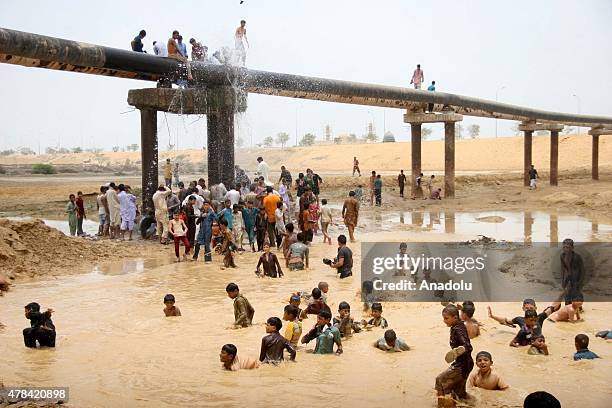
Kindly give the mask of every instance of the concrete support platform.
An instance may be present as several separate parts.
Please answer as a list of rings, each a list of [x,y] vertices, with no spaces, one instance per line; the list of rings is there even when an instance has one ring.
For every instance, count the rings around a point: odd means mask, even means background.
[[[404,122],[413,124],[414,123],[434,123],[457,122],[463,120],[463,116],[459,114],[452,112],[442,113],[438,114],[434,113],[419,113],[409,112],[404,115]]]
[[[541,131],[539,130],[558,131],[556,132],[563,131],[564,125],[560,124],[550,123],[525,122],[522,122],[518,128],[521,131]]]
[[[228,106],[234,106],[237,112],[245,112],[247,105],[247,94],[231,87],[221,87],[201,89],[191,88],[186,89],[168,88],[149,88],[128,90],[128,104],[139,109],[151,109],[159,111],[181,114],[197,114],[199,115],[219,112]]]
[[[187,115],[192,114],[207,115],[208,167],[208,181],[209,185],[218,183],[222,181],[229,190],[234,182],[234,113],[243,112],[247,109],[247,93],[228,86],[220,86],[201,89],[146,88],[128,91],[128,104],[137,108],[141,111],[141,143],[143,207],[152,207],[151,197],[158,185],[157,111]]]

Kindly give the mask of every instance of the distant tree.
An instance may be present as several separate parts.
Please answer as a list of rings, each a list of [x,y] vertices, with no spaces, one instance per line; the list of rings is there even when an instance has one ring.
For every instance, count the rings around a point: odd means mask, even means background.
[[[32,173],[35,174],[53,174],[58,173],[56,169],[53,165],[49,164],[44,164],[38,163],[40,164],[36,164],[32,165]]]
[[[347,139],[348,143],[357,143],[357,138],[356,134],[352,133],[350,133]]]
[[[71,150],[72,153],[82,153],[82,151],[83,151],[81,147],[73,147]]]
[[[235,146],[238,148],[240,148],[244,146],[244,139],[242,137],[238,136],[235,139]]]
[[[562,131],[562,133],[567,134],[577,133],[578,127],[566,126]]]
[[[45,150],[45,154],[50,154],[48,155],[56,154],[58,152],[55,148],[49,147],[48,146]]]
[[[421,130],[421,136],[422,140],[425,140],[429,138],[433,132],[431,128],[427,127],[422,127]]]
[[[463,135],[463,126],[458,122],[456,122],[455,125],[455,139],[462,139]]]
[[[539,130],[534,133],[538,136],[545,136],[549,134],[549,131],[545,130]]]
[[[36,155],[36,152],[31,149],[27,147],[23,147],[19,149],[19,153],[23,155]]]
[[[300,146],[309,146],[314,145],[316,137],[314,134],[308,133],[303,136],[299,143]]]
[[[289,139],[289,134],[285,132],[280,132],[279,134],[278,132],[276,139],[276,143],[281,145],[282,148],[284,148],[286,144]]]
[[[119,146],[113,146],[112,149],[113,152],[119,152],[120,148]]]
[[[126,145],[126,150],[129,151],[133,151],[135,152],[139,150],[139,144],[131,144],[127,146]]]
[[[333,140],[334,144],[342,144],[342,138],[340,137],[334,137]]]
[[[469,133],[471,138],[474,139],[478,137],[480,132],[480,126],[476,124],[471,124],[473,125],[468,126],[468,133]]]
[[[272,136],[267,136],[269,137],[264,138],[263,143],[264,147],[268,148],[273,146],[274,140]]]
[[[15,153],[15,151],[11,149],[6,150],[0,151],[0,156],[6,156],[11,155]]]
[[[516,124],[512,125],[511,129],[514,135],[516,136],[520,135],[521,131],[519,128],[519,123],[514,123]]]
[[[175,145],[171,144],[168,144],[167,147],[167,151],[172,151],[174,149]]]

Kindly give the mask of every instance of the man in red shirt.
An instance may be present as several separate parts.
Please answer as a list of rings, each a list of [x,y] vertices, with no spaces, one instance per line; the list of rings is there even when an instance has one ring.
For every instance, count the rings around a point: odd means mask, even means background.
[[[81,236],[85,235],[83,229],[83,221],[86,217],[85,213],[83,197],[83,194],[80,190],[77,194],[76,204],[77,210],[77,236]]]

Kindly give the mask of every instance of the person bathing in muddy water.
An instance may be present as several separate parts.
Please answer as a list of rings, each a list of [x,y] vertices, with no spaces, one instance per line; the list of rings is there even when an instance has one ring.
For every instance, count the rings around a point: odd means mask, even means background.
[[[174,295],[170,294],[168,294],[164,296],[164,302],[165,306],[164,311],[166,317],[181,316],[181,314],[180,309],[176,306],[175,305],[175,299]]]
[[[488,390],[504,390],[509,387],[495,372],[494,374],[491,367],[493,363],[492,357],[490,353],[486,351],[479,351],[476,356],[476,365],[479,369],[470,375],[469,383],[472,387],[476,387]]]
[[[531,345],[529,348],[527,353],[531,355],[549,355],[547,344],[545,342],[545,337],[542,335],[537,335],[532,338]]]
[[[40,311],[40,304],[33,302],[25,306],[25,317],[30,320],[30,327],[23,330],[24,343],[27,348],[37,348],[37,340],[41,347],[55,347],[56,335],[56,330],[51,317],[54,310],[50,308],[46,311],[42,313]]]
[[[184,221],[179,218],[179,214],[175,213],[173,219],[169,222],[168,226],[168,230],[173,236],[175,249],[175,253],[177,262],[180,262],[180,258],[179,245],[182,240],[185,247],[185,251],[183,257],[184,260],[186,260],[189,254],[190,248],[189,242],[186,235],[188,231],[187,227]]]
[[[435,386],[438,397],[438,407],[442,407],[449,406],[449,401],[445,396],[450,393],[454,397],[464,399],[468,397],[466,390],[466,383],[474,365],[474,362],[471,355],[472,348],[467,330],[460,318],[458,309],[453,305],[447,305],[442,312],[443,321],[450,329],[450,346],[452,350],[448,352],[445,358],[446,362],[451,363],[450,367],[436,377]]]
[[[235,321],[234,320],[233,328],[247,327],[252,325],[252,321],[255,311],[248,300],[240,292],[238,286],[234,283],[229,283],[226,288],[227,293],[229,298],[234,300],[233,301]]]
[[[293,293],[290,297],[289,301],[289,305],[294,306],[297,308],[297,318],[300,322],[302,321],[302,317],[301,317],[303,310],[299,307],[301,303],[301,298],[299,294]]]
[[[514,347],[518,347],[530,345],[533,338],[542,334],[542,328],[544,321],[553,313],[553,306],[548,306],[542,313],[538,314],[535,310],[531,309],[525,311],[524,317],[516,317],[511,320],[512,328],[515,324],[519,325],[520,329],[514,339],[510,342],[510,346]],[[494,316],[491,314],[491,318],[503,324],[508,321],[507,319]]]
[[[591,359],[595,359],[600,358],[598,355],[588,349],[589,343],[589,337],[585,334],[579,334],[575,336],[575,347],[577,351],[573,357],[574,360]]]
[[[337,257],[333,261],[329,260],[324,260],[324,263],[328,264],[331,267],[336,269],[340,279],[343,279],[352,276],[352,270],[353,262],[352,251],[346,245],[346,236],[341,234],[337,237],[338,243],[338,248]]]
[[[388,323],[386,319],[382,315],[383,308],[381,303],[376,302],[371,305],[371,317],[370,321],[362,320],[362,326],[367,329],[375,327],[379,327],[383,329],[388,328]]]
[[[315,354],[330,354],[334,352],[333,349],[335,343],[337,346],[336,354],[340,355],[343,351],[340,332],[337,327],[331,325],[331,312],[328,310],[321,310],[317,316],[317,323],[301,340],[301,344],[308,344],[311,340],[316,339],[316,345],[314,351]]]
[[[288,322],[284,333],[284,337],[296,348],[298,344],[299,339],[302,333],[302,324],[299,318],[300,311],[299,308],[291,304],[285,306],[284,311],[283,320]]]
[[[327,310],[330,314],[330,320],[331,318],[331,310],[327,304],[323,301],[322,296],[321,290],[318,288],[314,288],[312,291],[312,297],[314,300],[312,303],[308,304],[307,308],[303,310],[300,316],[303,319],[307,318],[309,314],[318,314],[322,310]]]
[[[584,300],[582,294],[576,294],[571,298],[571,303],[562,307],[560,306],[560,302],[553,303],[553,307],[557,310],[549,316],[548,320],[552,322],[563,322],[568,321],[574,323],[583,321],[580,314]]]
[[[457,307],[461,312],[460,316],[465,325],[469,335],[470,339],[472,339],[480,335],[480,324],[477,320],[473,318],[475,311],[475,307],[473,301],[464,301],[462,305],[457,305]]]
[[[237,266],[234,261],[234,255],[236,247],[235,243],[233,241],[233,235],[228,227],[228,223],[226,219],[221,219],[219,222],[220,232],[223,238],[223,242],[220,249],[220,254],[224,255],[223,261],[224,267],[227,268],[229,267],[236,268]]]
[[[266,323],[266,331],[267,335],[262,338],[259,361],[264,363],[268,363],[276,365],[284,360],[283,353],[286,349],[290,356],[290,361],[295,361],[296,354],[296,350],[289,340],[288,340],[279,333],[282,327],[282,321],[277,317],[270,317]]]
[[[304,242],[304,234],[301,232],[297,234],[297,241],[289,246],[289,258],[287,262],[288,267],[290,271],[309,269],[309,250],[308,246]]]
[[[347,338],[351,337],[353,333],[358,333],[362,330],[359,323],[355,323],[353,318],[350,315],[350,305],[346,301],[342,301],[339,305],[338,311],[339,315],[333,319],[333,325],[338,328],[340,332],[342,337]]]
[[[239,357],[237,354],[237,347],[232,344],[225,344],[222,348],[220,354],[220,360],[223,364],[223,369],[230,371],[237,371],[241,369],[254,369],[259,367],[259,362],[251,357]]]
[[[405,340],[397,336],[394,330],[389,329],[385,331],[384,336],[380,338],[374,343],[374,347],[384,351],[392,352],[396,352],[409,351],[410,349]]]
[[[349,237],[351,242],[355,242],[354,231],[356,227],[358,222],[359,208],[359,202],[355,198],[355,194],[354,190],[349,192],[349,197],[344,201],[342,211],[342,216],[349,233]]]
[[[260,257],[258,263],[256,267],[256,274],[261,277],[265,276],[273,278],[277,278],[283,277],[283,274],[281,266],[276,255],[270,251],[271,248],[269,243],[265,241],[264,246],[264,253]],[[260,267],[263,267],[263,276],[261,271]]]

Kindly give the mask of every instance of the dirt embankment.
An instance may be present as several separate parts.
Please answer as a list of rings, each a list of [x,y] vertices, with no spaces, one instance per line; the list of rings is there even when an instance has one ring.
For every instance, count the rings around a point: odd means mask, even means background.
[[[7,282],[17,281],[52,275],[61,275],[79,272],[96,264],[126,257],[133,257],[136,253],[135,248],[146,244],[142,242],[131,243],[104,241],[92,241],[87,239],[67,236],[58,230],[45,225],[41,220],[12,221],[0,218],[0,284],[4,275]]]

